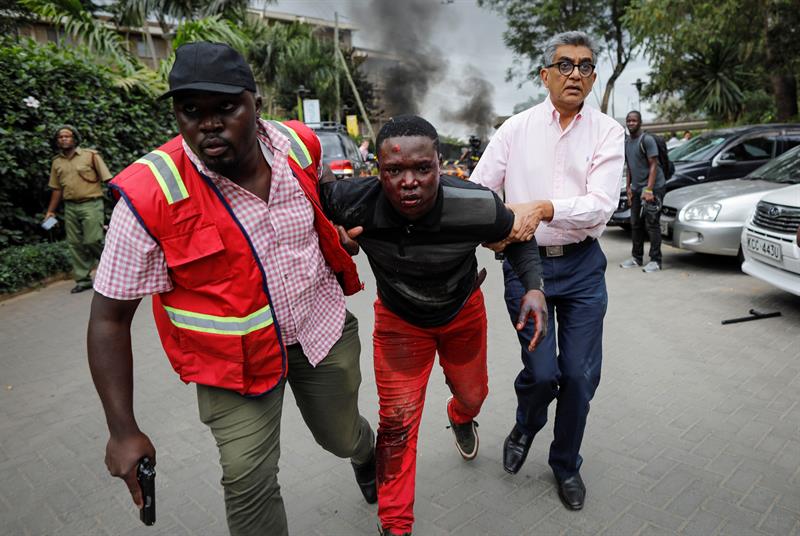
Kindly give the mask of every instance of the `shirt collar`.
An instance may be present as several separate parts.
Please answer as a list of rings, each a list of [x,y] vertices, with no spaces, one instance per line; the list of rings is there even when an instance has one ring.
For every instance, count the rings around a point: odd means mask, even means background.
[[[67,157],[63,152],[59,151],[57,155],[57,157],[64,158],[70,160],[76,156],[82,155],[83,150],[79,147],[78,146],[70,157]]]
[[[549,92],[545,100],[545,108],[548,114],[548,124],[551,124],[555,121],[559,120],[560,114],[553,104]],[[586,106],[585,101],[576,115],[574,119],[575,122],[579,121],[583,116],[586,110]]]
[[[410,225],[416,228],[429,231],[438,231],[440,227],[441,216],[443,207],[443,188],[440,177],[439,187],[438,185],[436,203],[432,209],[418,220],[414,221],[408,220],[399,214],[392,206],[381,188],[375,212],[375,224],[378,229],[397,228],[405,227]]]

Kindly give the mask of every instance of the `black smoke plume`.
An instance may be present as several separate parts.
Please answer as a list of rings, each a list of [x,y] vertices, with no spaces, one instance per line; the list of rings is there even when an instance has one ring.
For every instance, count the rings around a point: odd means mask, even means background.
[[[429,88],[443,79],[447,69],[447,64],[440,50],[431,44],[436,32],[442,30],[437,24],[441,9],[441,3],[429,0],[372,0],[354,15],[362,28],[375,42],[380,44],[381,50],[395,56],[399,61],[384,72],[386,86],[384,90],[385,110],[388,115],[409,114],[418,114]]]
[[[453,110],[443,109],[442,116],[445,120],[463,124],[471,128],[476,135],[482,140],[487,140],[495,119],[495,114],[492,102],[494,87],[491,83],[481,77],[478,71],[473,68],[467,68],[465,75],[457,85],[458,94],[467,99],[460,108]]]

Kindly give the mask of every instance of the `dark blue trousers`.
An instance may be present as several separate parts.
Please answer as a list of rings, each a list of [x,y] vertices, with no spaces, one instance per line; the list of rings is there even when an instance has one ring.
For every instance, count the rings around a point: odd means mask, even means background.
[[[599,383],[601,370],[603,321],[607,306],[607,292],[604,278],[607,260],[599,244],[596,240],[592,245],[566,256],[542,259],[545,292],[549,311],[548,333],[533,352],[526,350],[533,334],[532,321],[518,335],[522,349],[521,353],[523,368],[514,382],[518,401],[516,424],[528,434],[535,435],[547,422],[549,404],[557,398],[554,428],[554,439],[550,447],[549,463],[557,479],[562,480],[577,473],[583,461],[579,453],[591,400]],[[520,301],[525,289],[506,260],[504,267],[506,303],[513,325],[517,319]]]

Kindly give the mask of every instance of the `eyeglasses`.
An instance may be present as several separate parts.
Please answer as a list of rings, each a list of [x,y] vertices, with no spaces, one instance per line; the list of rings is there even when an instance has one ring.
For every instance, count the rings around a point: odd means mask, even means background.
[[[546,66],[545,68],[558,67],[559,73],[566,77],[571,76],[577,66],[580,77],[589,77],[593,72],[595,68],[595,65],[587,61],[582,62],[576,65],[571,60],[561,60],[563,61],[556,62]]]

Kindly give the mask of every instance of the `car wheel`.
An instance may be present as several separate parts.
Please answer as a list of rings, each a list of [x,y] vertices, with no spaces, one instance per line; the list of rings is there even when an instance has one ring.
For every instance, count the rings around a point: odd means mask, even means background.
[[[620,223],[619,226],[626,232],[630,232],[631,230],[631,224],[629,223]]]

